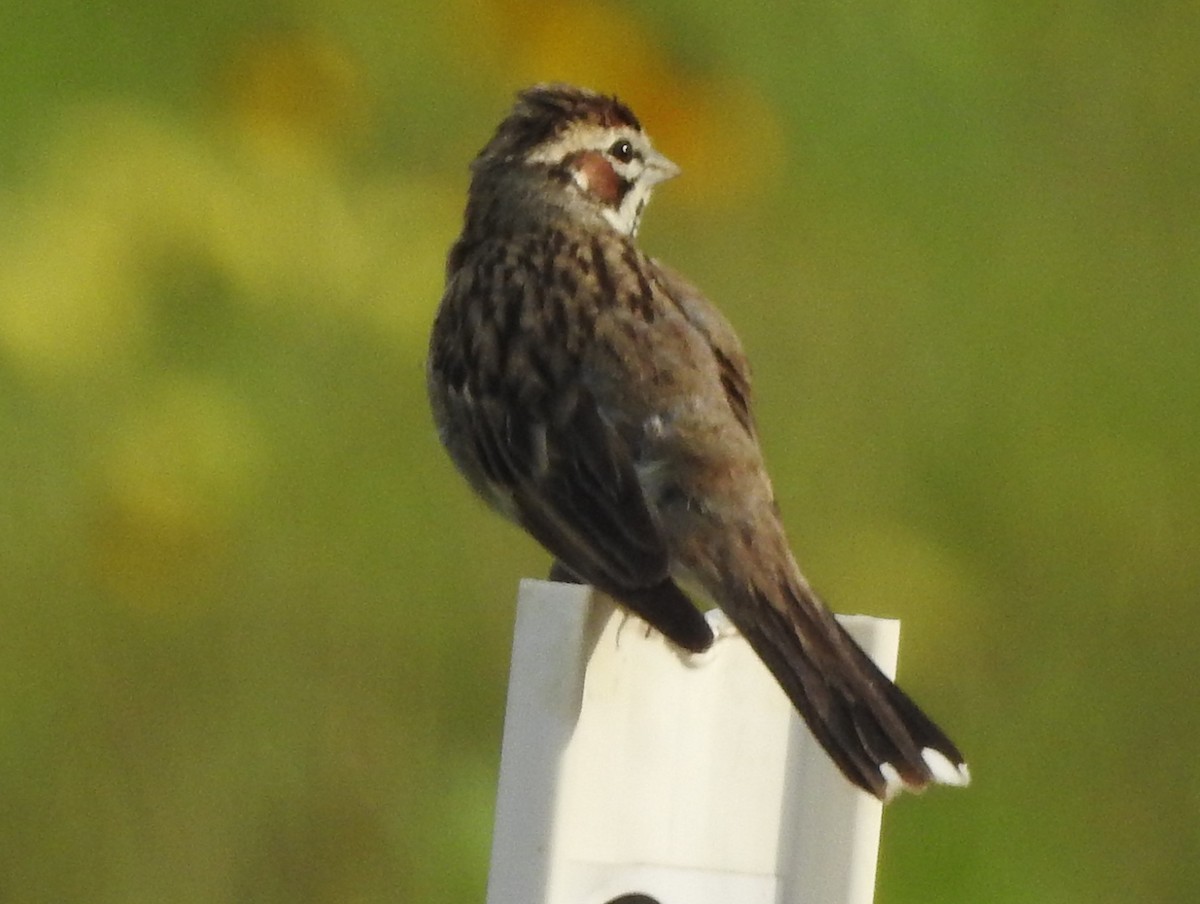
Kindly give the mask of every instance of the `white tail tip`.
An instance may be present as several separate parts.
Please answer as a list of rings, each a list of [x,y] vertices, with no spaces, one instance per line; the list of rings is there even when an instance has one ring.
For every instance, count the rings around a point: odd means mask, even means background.
[[[935,780],[940,783],[955,786],[967,786],[970,782],[970,774],[968,766],[964,763],[956,765],[938,750],[927,747],[922,750],[922,757],[932,773]]]

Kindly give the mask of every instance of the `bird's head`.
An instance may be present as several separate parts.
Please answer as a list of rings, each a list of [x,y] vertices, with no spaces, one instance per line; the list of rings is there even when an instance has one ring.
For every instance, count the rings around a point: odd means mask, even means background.
[[[655,149],[632,111],[617,98],[575,87],[555,84],[534,86],[519,93],[516,104],[473,164],[473,192],[483,184],[511,182],[511,187],[520,186],[520,194],[546,192],[545,201],[584,220],[598,216],[620,233],[635,236],[643,212],[656,185],[680,173],[679,167]]]

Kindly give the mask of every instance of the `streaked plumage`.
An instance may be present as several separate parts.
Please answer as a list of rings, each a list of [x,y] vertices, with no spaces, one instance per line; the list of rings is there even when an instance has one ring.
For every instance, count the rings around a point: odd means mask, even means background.
[[[719,605],[764,661],[831,757],[852,782],[883,798],[902,785],[916,790],[932,782],[966,784],[969,775],[956,747],[861,651],[812,592],[791,555],[758,444],[747,361],[732,327],[698,290],[669,268],[643,255],[633,239],[653,187],[679,170],[653,148],[632,111],[617,99],[564,85],[528,88],[475,161],[463,232],[449,253],[446,288],[433,330],[428,365],[429,394],[439,434],[456,465],[479,495],[538,539],[568,572],[606,592],[685,649],[702,652],[714,641],[709,625],[680,587],[697,588]]]

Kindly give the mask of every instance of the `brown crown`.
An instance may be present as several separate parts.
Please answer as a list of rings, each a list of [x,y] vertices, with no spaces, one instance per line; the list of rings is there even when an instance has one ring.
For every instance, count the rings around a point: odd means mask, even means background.
[[[563,84],[539,84],[519,92],[513,110],[500,124],[495,134],[480,154],[477,162],[515,159],[560,134],[568,127],[576,123],[584,122],[607,128],[625,126],[640,130],[641,124],[630,108],[614,96],[604,95],[585,89]]]

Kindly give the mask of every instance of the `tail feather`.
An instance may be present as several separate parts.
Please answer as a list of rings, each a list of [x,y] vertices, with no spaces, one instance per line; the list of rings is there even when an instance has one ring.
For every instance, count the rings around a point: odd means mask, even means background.
[[[814,735],[849,781],[885,800],[902,787],[916,792],[933,783],[966,785],[970,777],[960,751],[898,686],[888,679],[804,584],[788,581],[780,595],[757,592],[753,604],[728,613],[787,694]]]

